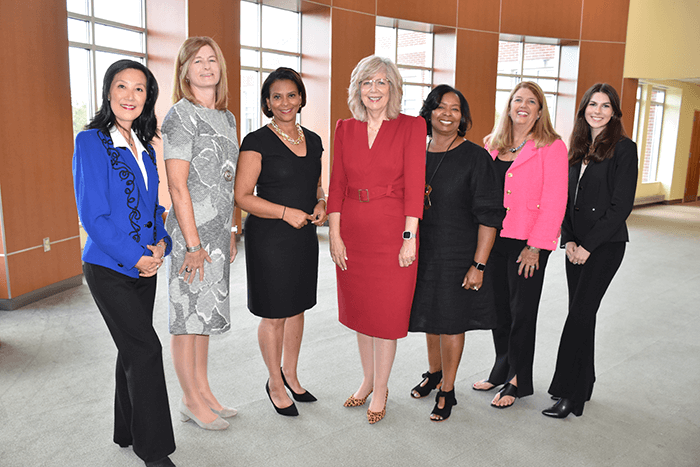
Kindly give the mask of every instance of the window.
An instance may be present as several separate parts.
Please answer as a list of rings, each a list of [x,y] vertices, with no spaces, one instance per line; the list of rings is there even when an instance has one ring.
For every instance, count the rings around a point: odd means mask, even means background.
[[[402,112],[408,115],[418,116],[424,100],[432,88],[433,62],[433,34],[429,33],[378,25],[376,29],[375,54],[392,59],[399,69],[403,80],[403,93]]]
[[[300,13],[246,1],[241,1],[240,39],[241,43],[241,120],[239,124],[242,138],[250,132],[260,127],[262,123],[270,120],[262,114],[260,107],[260,89],[265,78],[278,67],[285,66],[300,72],[301,53],[300,42]]]
[[[633,134],[633,138],[638,144],[640,152],[643,156],[642,173],[642,183],[657,182],[658,166],[664,110],[666,98],[666,90],[643,83],[638,86],[637,93],[637,101],[635,109],[635,118]],[[648,107],[647,112],[641,112]]]
[[[123,0],[116,2],[109,0],[67,0],[68,19],[69,59],[74,136],[83,128],[94,115],[101,102],[102,80],[107,69],[116,60],[127,58],[146,64],[145,0]]]
[[[520,81],[532,81],[538,84],[544,92],[551,118],[554,123],[556,119],[556,113],[559,82],[559,66],[561,54],[560,46],[550,40],[535,38],[513,38],[509,37],[499,41],[496,104],[496,120],[498,120],[512,90]]]

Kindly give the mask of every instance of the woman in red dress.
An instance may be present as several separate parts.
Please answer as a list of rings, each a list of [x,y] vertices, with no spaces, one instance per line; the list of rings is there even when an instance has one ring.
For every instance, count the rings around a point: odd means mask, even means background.
[[[406,337],[417,272],[416,254],[418,220],[422,217],[425,174],[424,148],[426,140],[426,125],[423,119],[400,114],[402,79],[396,66],[388,59],[371,56],[360,61],[352,73],[348,101],[354,119],[338,120],[335,134],[332,171],[328,199],[331,256],[336,266],[340,322],[356,332],[363,371],[363,380],[357,391],[346,400],[345,407],[362,406],[372,391],[380,396],[371,399],[367,413],[368,423],[375,423],[384,417],[388,392],[387,385],[396,351],[396,339]]]

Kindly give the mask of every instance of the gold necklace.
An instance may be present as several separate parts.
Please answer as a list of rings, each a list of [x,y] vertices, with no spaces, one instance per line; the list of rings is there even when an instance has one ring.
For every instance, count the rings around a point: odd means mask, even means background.
[[[271,120],[271,124],[273,128],[282,138],[290,143],[290,144],[297,145],[301,144],[304,140],[304,135],[303,131],[301,127],[298,123],[295,123],[298,134],[298,139],[295,140],[285,133],[280,128],[273,117]]]

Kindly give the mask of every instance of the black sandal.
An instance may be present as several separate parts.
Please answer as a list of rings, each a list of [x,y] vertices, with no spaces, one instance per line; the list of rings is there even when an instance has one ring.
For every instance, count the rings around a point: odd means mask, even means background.
[[[431,391],[435,389],[440,385],[442,378],[442,371],[440,370],[434,373],[430,373],[429,370],[422,374],[423,381],[416,386],[411,390],[411,397],[416,399],[423,398],[429,395]],[[414,391],[420,395],[418,396],[414,395]],[[425,382],[425,385],[422,384]]]
[[[499,396],[499,402],[503,396],[508,396],[515,398],[513,399],[518,399],[517,390],[517,386],[510,383],[506,383],[500,391],[498,392]],[[491,405],[492,406],[499,409],[504,409],[513,406],[515,401],[513,403],[505,406],[501,406],[497,405],[492,402]]]
[[[438,422],[445,421],[450,417],[451,413],[452,407],[457,404],[453,389],[448,392],[438,391],[436,398],[436,402],[434,407],[430,415],[436,415],[442,418],[436,419],[431,417],[431,421]],[[444,397],[444,406],[442,409],[438,407],[439,403],[439,399]]]

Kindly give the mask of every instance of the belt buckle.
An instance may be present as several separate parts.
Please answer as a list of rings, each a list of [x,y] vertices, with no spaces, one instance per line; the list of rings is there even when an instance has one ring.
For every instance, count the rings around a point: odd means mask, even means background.
[[[358,189],[358,198],[360,202],[369,202],[369,190],[367,189]],[[366,192],[366,199],[363,200],[362,194],[362,190]]]

